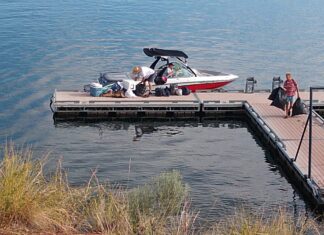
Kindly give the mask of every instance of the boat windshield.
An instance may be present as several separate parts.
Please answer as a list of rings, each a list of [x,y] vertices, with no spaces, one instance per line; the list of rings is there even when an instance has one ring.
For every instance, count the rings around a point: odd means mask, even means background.
[[[173,62],[174,66],[175,77],[191,77],[195,76],[185,65],[177,62]]]

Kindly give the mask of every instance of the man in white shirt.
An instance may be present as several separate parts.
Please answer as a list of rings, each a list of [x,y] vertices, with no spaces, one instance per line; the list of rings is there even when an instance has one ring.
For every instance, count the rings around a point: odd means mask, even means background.
[[[151,84],[154,80],[155,76],[155,71],[152,69],[148,67],[142,66],[137,66],[132,69],[132,78],[136,81],[141,80],[142,83],[146,84],[147,81],[148,83],[150,92],[152,91],[152,87]]]
[[[174,68],[173,70],[174,64],[173,63],[169,63],[167,68],[166,75],[168,78],[173,77],[174,77],[175,73],[174,75]]]

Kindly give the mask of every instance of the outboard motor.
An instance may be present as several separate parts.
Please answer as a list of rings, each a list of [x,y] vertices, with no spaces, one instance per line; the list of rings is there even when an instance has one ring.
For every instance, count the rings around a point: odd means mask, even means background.
[[[108,73],[100,73],[100,77],[98,78],[98,82],[103,86],[109,85],[110,84],[114,82],[115,81],[111,81],[109,78],[109,77]]]
[[[116,80],[110,79],[110,75],[109,77],[108,73],[100,73],[100,75],[97,82],[103,86],[101,87],[104,87],[111,84],[116,83],[118,81],[123,81],[121,80]],[[86,92],[90,92],[90,84],[86,84],[88,85],[84,85],[84,91]]]

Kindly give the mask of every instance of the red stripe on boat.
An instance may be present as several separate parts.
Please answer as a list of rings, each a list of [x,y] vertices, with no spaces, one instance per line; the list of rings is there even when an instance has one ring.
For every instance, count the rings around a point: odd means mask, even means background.
[[[203,90],[214,89],[219,88],[226,85],[231,82],[233,81],[227,81],[225,82],[209,83],[196,84],[181,86],[179,86],[179,88],[186,87],[192,91],[193,92],[195,92],[197,90]]]

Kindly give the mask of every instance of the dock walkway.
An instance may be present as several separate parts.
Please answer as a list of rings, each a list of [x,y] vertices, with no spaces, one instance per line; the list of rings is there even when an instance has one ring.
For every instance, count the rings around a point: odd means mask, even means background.
[[[246,113],[249,118],[255,125],[265,139],[277,152],[285,166],[283,170],[295,180],[305,193],[320,207],[324,207],[324,120],[318,115],[314,114],[312,125],[313,132],[312,139],[312,146],[311,177],[308,176],[309,172],[309,160],[308,129],[307,127],[296,161],[295,158],[304,128],[307,121],[308,115],[300,115],[284,119],[284,112],[276,107],[270,106],[271,101],[267,99],[270,92],[243,93],[241,92],[231,92],[193,93],[187,96],[154,97],[144,98],[123,98],[91,97],[86,92],[56,91],[54,95],[53,104],[55,114],[63,115],[78,115],[82,114],[91,115],[138,115],[137,114],[158,116],[165,115],[191,115],[195,114],[212,115],[216,116],[221,113],[232,112],[241,112]],[[313,103],[316,110],[324,111],[324,92],[314,92]],[[300,92],[301,97],[307,104],[309,95],[308,92]]]

